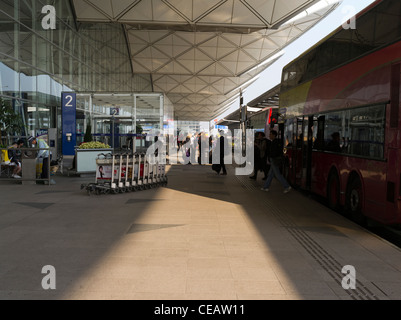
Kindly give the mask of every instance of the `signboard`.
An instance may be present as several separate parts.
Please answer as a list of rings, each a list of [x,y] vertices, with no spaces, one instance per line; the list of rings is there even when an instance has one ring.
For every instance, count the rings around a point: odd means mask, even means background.
[[[247,120],[247,105],[243,105],[242,107],[241,105],[241,122],[246,122]]]
[[[63,155],[75,155],[76,137],[76,93],[67,92],[62,94],[62,151]]]
[[[47,144],[48,142],[48,129],[46,128],[44,129],[37,129],[35,133],[35,136],[39,139],[43,139]]]
[[[110,115],[115,116],[119,115],[119,113],[120,109],[118,108],[110,108]]]
[[[228,126],[218,125],[213,126],[216,128],[214,129],[223,130],[227,130],[228,128]]]

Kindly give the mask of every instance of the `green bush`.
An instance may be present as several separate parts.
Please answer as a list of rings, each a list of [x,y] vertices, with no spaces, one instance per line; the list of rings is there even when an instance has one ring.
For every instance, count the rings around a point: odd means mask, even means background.
[[[92,142],[86,142],[81,144],[78,148],[79,149],[97,149],[112,148],[108,145],[100,142],[94,141],[90,141]]]

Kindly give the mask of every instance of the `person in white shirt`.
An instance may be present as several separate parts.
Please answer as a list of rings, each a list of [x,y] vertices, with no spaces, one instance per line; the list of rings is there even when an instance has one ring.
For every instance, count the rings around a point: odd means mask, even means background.
[[[43,163],[42,170],[40,178],[43,179],[48,179],[49,164],[50,164],[52,156],[50,150],[42,150],[44,149],[48,149],[49,147],[45,140],[31,136],[31,137],[28,138],[28,142],[32,144],[33,147],[37,146],[40,150],[38,153],[37,157],[43,159]],[[55,184],[54,180],[53,179],[50,183]]]

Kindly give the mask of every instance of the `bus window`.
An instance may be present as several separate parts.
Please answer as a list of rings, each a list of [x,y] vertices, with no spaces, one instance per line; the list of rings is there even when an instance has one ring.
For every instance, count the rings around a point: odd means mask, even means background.
[[[324,148],[324,136],[325,116],[315,116],[313,122],[313,149],[316,150],[323,150]]]
[[[342,151],[341,144],[341,139],[340,132],[336,131],[338,132],[333,132],[331,135],[331,139],[327,144],[326,149],[327,151],[336,152],[338,153]]]
[[[342,128],[344,112],[334,112],[326,115],[325,124],[324,141],[325,139],[325,150],[333,152],[341,152],[340,142],[341,142],[343,135],[344,137]]]
[[[294,124],[294,119],[287,119],[286,122],[284,133],[284,146],[287,147],[291,147],[293,144],[293,133],[294,129],[293,122]]]
[[[297,119],[297,124],[296,137],[296,146],[297,148],[301,148],[303,143],[303,117],[299,117],[295,119]]]
[[[355,155],[373,158],[383,158],[384,154],[385,108],[382,104],[378,106],[373,106],[354,109],[350,110],[350,129],[351,133],[350,148],[350,154]]]

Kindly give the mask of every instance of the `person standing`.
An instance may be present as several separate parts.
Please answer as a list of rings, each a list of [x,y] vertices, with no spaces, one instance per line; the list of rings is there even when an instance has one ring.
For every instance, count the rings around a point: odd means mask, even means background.
[[[284,189],[284,193],[288,193],[291,189],[290,185],[282,175],[280,171],[280,166],[282,161],[283,153],[283,149],[281,145],[280,141],[277,137],[277,131],[271,129],[269,137],[271,141],[269,157],[270,159],[270,169],[265,183],[261,190],[265,191],[269,191],[270,184],[275,176],[280,183],[281,183]]]
[[[202,137],[203,135],[201,131],[197,136],[198,150],[198,164],[201,165],[202,165]]]
[[[31,137],[28,138],[28,142],[32,144],[33,148],[37,145],[40,150],[39,149],[38,156],[36,157],[44,159],[43,160],[43,164],[40,179],[47,179],[49,178],[48,174],[50,162],[52,157],[50,150],[43,150],[45,149],[49,149],[49,147],[45,140],[31,136]],[[55,180],[50,180],[51,184],[55,184]]]
[[[227,143],[225,137],[224,139],[224,135],[221,135],[219,139],[220,147],[220,164],[222,172],[221,175],[227,175],[226,167],[224,162],[225,150],[225,143]],[[220,172],[219,170],[218,175]]]

